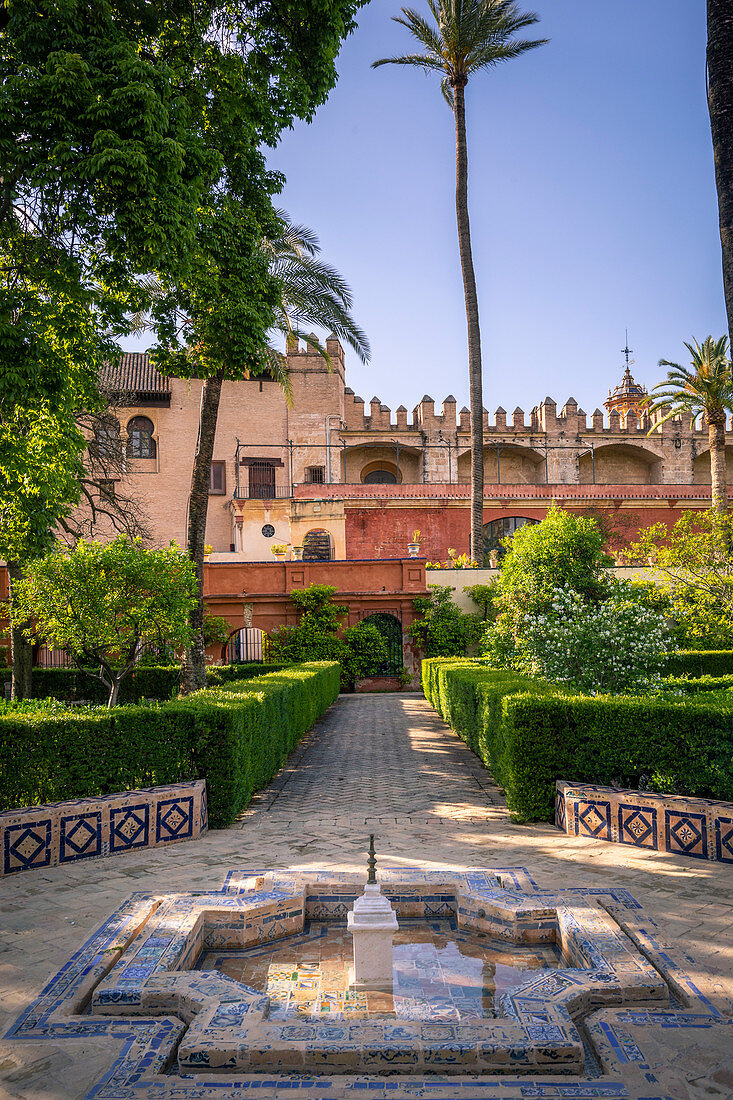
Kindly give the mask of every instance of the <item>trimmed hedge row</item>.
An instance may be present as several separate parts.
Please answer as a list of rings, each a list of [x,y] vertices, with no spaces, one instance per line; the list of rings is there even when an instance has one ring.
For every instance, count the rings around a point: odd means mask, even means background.
[[[61,714],[16,710],[0,714],[0,810],[203,778],[207,781],[210,820],[212,827],[228,826],[247,804],[254,790],[264,785],[282,765],[290,751],[339,694],[340,666],[324,662],[299,665],[245,681],[238,681],[155,706],[129,706],[91,712],[66,712]]]
[[[554,820],[555,781],[561,777],[576,782],[637,788],[643,776],[659,790],[733,801],[733,701],[722,693],[712,697],[670,701],[640,696],[570,696],[538,680],[466,660],[435,658],[423,662],[423,687],[427,699],[485,764],[506,792],[509,808],[519,820]]]
[[[733,674],[733,650],[683,650],[668,654],[668,660],[665,671],[668,675],[693,677],[710,676],[716,677]]]
[[[55,667],[49,668],[36,667],[32,671],[32,689],[34,698],[53,698],[66,702],[82,699],[93,704],[107,704],[108,693],[103,684],[94,676],[76,668]],[[138,702],[146,698],[169,699],[179,691],[181,673],[181,665],[177,664],[169,666],[137,666],[121,684],[119,696],[119,705]],[[240,680],[246,680],[288,667],[284,664],[265,665],[252,662],[219,666],[214,666],[208,670],[207,680],[210,687]],[[11,675],[7,668],[2,679],[9,682]]]

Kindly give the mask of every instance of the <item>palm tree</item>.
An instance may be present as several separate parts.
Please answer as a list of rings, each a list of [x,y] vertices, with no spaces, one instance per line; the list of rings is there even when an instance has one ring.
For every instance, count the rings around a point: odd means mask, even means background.
[[[733,70],[733,16],[729,0],[707,0],[707,55],[708,104],[714,155],[722,255],[723,280],[729,335],[733,342],[733,128],[730,123],[733,118],[733,82],[730,77]]]
[[[320,248],[316,235],[307,227],[291,225],[282,210],[277,212],[283,230],[276,238],[262,240],[262,248],[269,261],[269,267],[279,286],[274,332],[303,339],[330,364],[328,352],[312,334],[305,335],[300,325],[323,327],[351,347],[364,363],[370,356],[369,340],[351,316],[353,297],[350,288],[334,267],[319,259]],[[226,371],[222,368],[203,380],[198,437],[193,459],[188,509],[187,549],[196,567],[199,584],[199,600],[190,617],[195,639],[183,660],[182,691],[189,692],[205,686],[206,678],[204,634],[203,565],[212,460],[222,387]],[[291,398],[286,356],[271,346],[262,348],[261,365],[282,388],[289,402]],[[162,292],[151,279],[145,287],[153,297]],[[192,339],[190,346],[205,351]],[[181,326],[191,325],[185,317]]]
[[[517,32],[539,21],[534,13],[521,13],[513,0],[427,0],[436,27],[412,9],[402,7],[402,17],[394,17],[394,21],[405,27],[424,48],[423,52],[373,61],[372,68],[387,64],[407,65],[440,73],[442,94],[454,112],[456,153],[456,215],[467,321],[471,419],[471,558],[483,561],[483,411],[481,347],[478,302],[471,246],[468,200],[468,165],[465,108],[465,89],[470,75],[517,57],[547,41],[516,39]]]
[[[658,365],[670,368],[667,379],[653,387],[652,393],[644,403],[651,411],[663,413],[647,434],[661,429],[661,425],[672,417],[686,412],[694,419],[704,414],[708,425],[711,477],[712,508],[721,514],[727,511],[727,490],[725,438],[726,414],[733,411],[733,378],[730,361],[727,355],[728,339],[725,335],[716,341],[709,335],[700,346],[697,341],[685,345],[691,356],[691,366],[687,367],[661,358]]]

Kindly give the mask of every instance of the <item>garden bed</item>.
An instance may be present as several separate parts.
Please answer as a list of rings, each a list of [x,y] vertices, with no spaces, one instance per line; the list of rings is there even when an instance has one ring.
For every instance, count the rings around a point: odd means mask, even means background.
[[[733,696],[722,692],[667,698],[656,696],[588,696],[568,694],[542,681],[468,660],[437,658],[423,661],[422,676],[426,698],[491,771],[498,784],[505,789],[510,810],[520,820],[554,820],[555,781],[571,774],[576,782],[637,789],[640,781],[681,795],[733,801]]]
[[[208,786],[210,825],[224,828],[245,808],[253,792],[267,783],[301,738],[338,695],[340,666],[332,661],[295,666],[248,680],[239,680],[161,704],[78,710],[9,709],[0,715],[0,810],[204,779]]]

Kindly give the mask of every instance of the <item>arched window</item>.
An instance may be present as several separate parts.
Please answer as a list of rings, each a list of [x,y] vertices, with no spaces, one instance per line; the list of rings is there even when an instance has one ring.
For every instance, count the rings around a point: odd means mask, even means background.
[[[396,464],[388,461],[381,460],[370,463],[361,470],[361,482],[364,484],[398,484],[401,479],[399,470]]]
[[[521,527],[527,524],[535,524],[539,522],[537,519],[524,517],[504,517],[484,525],[483,529],[484,539],[484,565],[488,566],[490,553],[497,550],[502,558],[506,552],[506,548],[503,544],[503,540],[511,536]]]
[[[303,540],[303,561],[329,561],[333,558],[331,537],[328,531],[324,530],[312,530],[307,533]]]
[[[143,416],[138,416],[131,419],[127,426],[128,439],[127,446],[128,456],[135,458],[148,459],[156,457],[156,443],[153,435],[155,426],[151,420]]]

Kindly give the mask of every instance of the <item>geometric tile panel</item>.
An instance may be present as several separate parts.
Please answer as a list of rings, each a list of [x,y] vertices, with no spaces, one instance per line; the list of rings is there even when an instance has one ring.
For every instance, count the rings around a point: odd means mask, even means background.
[[[717,816],[715,822],[715,847],[716,851],[715,858],[719,861],[724,862],[733,863],[733,817],[729,817]]]
[[[206,784],[204,780],[182,783],[0,812],[0,877],[20,871],[60,864],[197,838],[207,830]]]
[[[8,874],[34,867],[48,867],[51,861],[51,844],[52,822],[50,816],[8,826],[5,830],[3,850],[3,874]]]
[[[193,796],[188,797],[158,801],[156,819],[156,842],[159,843],[191,838],[193,829]]]
[[[572,784],[559,779],[556,783],[555,824],[566,833],[702,859],[733,864],[733,804],[720,801],[586,784]]]
[[[667,850],[679,852],[702,859],[708,859],[707,844],[707,823],[705,814],[665,809],[665,837]]]
[[[136,804],[110,810],[110,839],[109,846],[110,854],[125,850],[148,847],[149,841],[149,807],[146,803]]]
[[[650,806],[636,806],[623,803],[618,806],[618,834],[619,842],[647,848],[657,849],[658,845],[657,830],[657,809]]]
[[[102,811],[89,812],[64,816],[60,819],[59,853],[59,862],[63,863],[78,859],[98,856],[102,854]]]
[[[575,808],[575,834],[605,840],[611,840],[611,810],[609,801],[593,800],[576,801]]]

